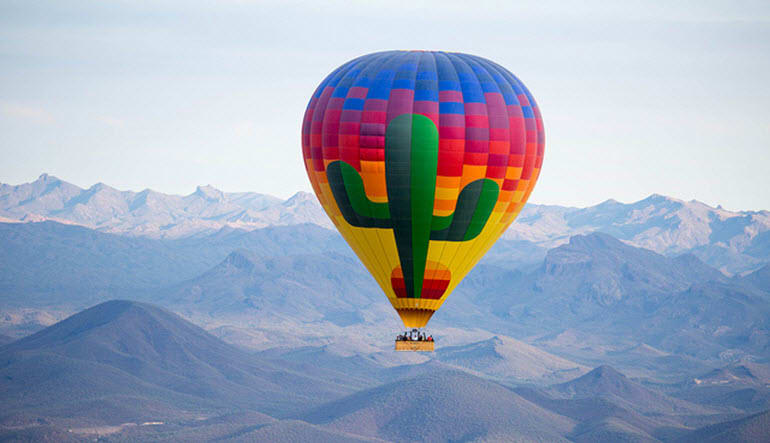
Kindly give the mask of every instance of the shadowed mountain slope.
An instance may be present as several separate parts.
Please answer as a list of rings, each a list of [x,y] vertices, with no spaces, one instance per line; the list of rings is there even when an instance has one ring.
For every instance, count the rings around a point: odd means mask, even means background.
[[[13,337],[7,335],[1,334],[0,335],[0,347],[11,342],[15,340]]]
[[[697,403],[719,408],[734,408],[740,411],[755,413],[770,409],[770,366],[751,362],[740,362],[702,374],[685,383],[683,388],[673,394],[678,398]]]
[[[677,441],[690,443],[711,442],[751,443],[762,442],[770,440],[770,411],[766,411],[745,418],[703,427]]]
[[[241,314],[248,310],[256,317],[281,316],[304,321],[328,320],[342,326],[359,323],[364,320],[359,311],[374,302],[382,303],[381,292],[374,280],[365,270],[356,258],[335,253],[292,255],[265,258],[246,250],[237,250],[216,266],[199,277],[185,282],[169,290],[162,290],[159,295],[165,303],[176,307],[180,312],[199,311],[214,315],[218,313]]]
[[[228,442],[257,442],[286,443],[304,442],[325,443],[346,443],[383,442],[385,441],[377,438],[361,436],[341,431],[328,429],[297,420],[283,420],[253,429],[242,429],[230,435],[221,436],[218,440]]]
[[[248,249],[252,255],[265,258],[293,254],[335,253],[352,256],[352,252],[337,233],[314,225],[303,225],[271,227],[247,232],[230,229],[222,230],[208,237],[171,240],[126,237],[53,222],[36,223],[0,223],[0,288],[7,297],[3,303],[9,305],[36,305],[69,304],[79,308],[85,303],[93,303],[118,295],[134,297],[145,294],[152,288],[166,287],[198,276],[220,263],[233,251],[240,248]]]
[[[552,386],[547,392],[558,398],[601,398],[609,400],[615,404],[629,410],[645,414],[655,413],[662,414],[687,415],[704,414],[712,412],[707,408],[665,395],[647,388],[633,381],[609,366],[601,366],[584,375],[565,383]]]
[[[629,379],[609,366],[601,366],[586,374],[571,381],[546,388],[520,387],[514,390],[521,396],[546,409],[580,422],[568,437],[573,441],[586,442],[643,441],[669,441],[689,434],[693,427],[736,417],[735,411],[726,411],[722,408],[713,408],[688,402],[645,387]]]
[[[306,421],[317,424],[324,424],[331,428],[394,441],[468,441],[479,440],[502,441],[566,441],[563,436],[569,433],[575,424],[572,420],[547,411],[500,385],[465,373],[452,371],[439,371],[434,373],[400,381],[357,393],[350,396],[324,405],[315,410],[301,416]]]
[[[770,292],[770,264],[763,267],[739,279],[743,282],[750,285],[757,289],[767,292]]]
[[[491,301],[495,314],[515,313],[524,308],[528,310],[528,318],[537,314],[542,323],[542,315],[552,316],[554,311],[559,311],[559,322],[590,316],[608,309],[632,309],[636,313],[643,313],[672,294],[686,290],[695,283],[713,281],[728,281],[727,277],[692,256],[669,258],[651,251],[630,246],[606,234],[595,233],[571,238],[569,243],[548,251],[546,258],[538,269],[528,274],[512,275],[508,282],[508,294],[500,294],[498,288],[493,288],[488,292],[484,290],[475,295],[474,299]],[[559,309],[548,309],[549,305]]]
[[[770,365],[751,362],[739,362],[722,368],[716,369],[693,380],[695,384],[700,386],[733,384],[734,385],[757,386],[765,386],[770,385]]]
[[[681,435],[689,431],[685,427],[665,416],[650,417],[622,407],[607,399],[598,397],[568,399],[552,397],[540,389],[520,387],[514,390],[520,395],[530,401],[550,411],[573,419],[579,422],[578,426],[574,429],[569,438],[575,441],[634,441],[639,440],[644,441],[655,440],[659,434],[672,435]]]
[[[109,435],[102,440],[113,442],[137,442],[142,441],[165,442],[197,441],[236,442],[261,442],[282,443],[306,442],[335,443],[384,442],[382,440],[329,429],[297,420],[278,420],[270,418],[250,417],[243,414],[230,414],[205,420],[189,421],[179,424],[166,424],[158,426],[137,426],[125,427],[118,433]]]
[[[536,288],[544,292],[557,288],[575,294],[580,301],[590,301],[601,306],[609,306],[621,301],[628,301],[635,296],[643,296],[652,297],[684,290],[694,283],[698,282],[726,280],[725,276],[691,255],[669,258],[649,250],[637,248],[623,243],[610,235],[596,233],[588,235],[572,237],[569,243],[549,251],[541,269],[537,274]]]
[[[257,410],[273,415],[284,413],[344,395],[362,387],[340,384],[345,378],[342,374],[321,370],[310,373],[295,372],[234,348],[172,313],[151,305],[127,301],[110,301],[81,312],[35,334],[0,348],[0,392],[5,400],[3,420],[13,415],[39,415],[66,418],[81,417],[95,422],[145,420],[184,415],[189,411],[206,411],[237,408]]]
[[[550,250],[542,266],[534,272],[513,276],[506,287],[498,286],[469,293],[458,291],[462,298],[448,301],[445,310],[457,303],[461,308],[447,314],[452,321],[470,326],[459,313],[479,311],[476,316],[484,319],[489,328],[500,328],[500,332],[514,337],[557,333],[569,327],[595,335],[600,335],[621,345],[643,342],[668,353],[674,352],[698,358],[717,358],[721,355],[733,354],[738,358],[744,353],[766,355],[770,345],[770,294],[728,278],[691,255],[671,258],[625,244],[607,234],[594,234],[573,237],[569,244]]]

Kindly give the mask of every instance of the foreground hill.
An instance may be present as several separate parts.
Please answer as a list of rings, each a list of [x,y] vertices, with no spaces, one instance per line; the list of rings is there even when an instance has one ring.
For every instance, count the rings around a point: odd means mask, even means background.
[[[500,441],[568,441],[564,438],[573,428],[575,423],[571,420],[548,411],[526,400],[503,386],[462,372],[438,371],[431,374],[398,381],[354,394],[350,396],[324,405],[315,410],[301,416],[303,420],[330,428],[393,441],[470,441],[477,440]]]
[[[0,391],[5,402],[0,420],[5,424],[34,421],[36,417],[58,418],[67,423],[117,424],[134,421],[152,421],[232,409],[248,409],[278,415],[335,398],[362,387],[359,380],[352,380],[332,371],[322,370],[305,373],[282,367],[234,348],[172,313],[151,305],[127,301],[110,301],[81,312],[33,335],[0,348]]]

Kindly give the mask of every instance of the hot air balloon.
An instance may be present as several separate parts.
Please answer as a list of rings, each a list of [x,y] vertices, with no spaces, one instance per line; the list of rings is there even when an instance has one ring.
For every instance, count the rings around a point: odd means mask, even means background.
[[[307,106],[302,127],[302,149],[305,166],[315,194],[332,221],[375,279],[407,328],[422,328],[460,282],[518,215],[533,189],[540,171],[544,152],[544,133],[540,110],[523,83],[501,65],[473,55],[435,51],[388,51],[365,55],[345,63],[322,80]]]

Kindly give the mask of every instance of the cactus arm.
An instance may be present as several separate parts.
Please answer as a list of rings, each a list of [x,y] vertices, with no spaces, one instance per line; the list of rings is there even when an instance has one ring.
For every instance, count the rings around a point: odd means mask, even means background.
[[[387,203],[379,203],[373,202],[366,196],[362,179],[357,171],[350,165],[342,161],[336,161],[329,164],[326,172],[332,192],[338,207],[346,222],[353,226],[367,228],[373,227],[382,228],[391,228],[392,224]]]
[[[453,218],[454,213],[444,216],[433,216],[432,220],[431,229],[431,240],[437,240],[440,239],[436,237],[436,233],[442,231],[447,230],[451,225]]]
[[[431,240],[450,241],[467,241],[476,238],[481,232],[495,206],[499,193],[499,186],[491,179],[480,179],[470,183],[463,188],[459,195],[454,213],[443,217],[433,216]]]
[[[340,167],[347,192],[354,210],[359,214],[378,219],[390,219],[390,214],[387,202],[383,203],[377,203],[370,200],[366,195],[363,181],[359,173],[349,163],[341,162]]]
[[[499,194],[499,186],[493,180],[487,179],[481,179],[483,183],[478,202],[464,236],[462,241],[468,241],[474,239],[481,233],[489,218],[497,202]]]

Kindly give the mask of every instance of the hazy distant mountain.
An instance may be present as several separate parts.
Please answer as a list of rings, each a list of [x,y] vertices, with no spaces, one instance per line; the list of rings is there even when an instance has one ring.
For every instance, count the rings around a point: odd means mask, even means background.
[[[216,411],[248,409],[274,414],[284,414],[336,398],[366,386],[333,371],[316,369],[310,372],[301,372],[261,359],[225,343],[172,313],[151,305],[126,301],[110,301],[81,312],[35,334],[0,348],[0,390],[3,394],[3,411],[0,415],[0,423],[18,422],[34,423],[37,417],[57,418],[60,423],[120,424],[126,422],[160,421],[187,416],[192,412],[205,415]]]
[[[171,240],[128,237],[99,232],[79,226],[73,226],[52,222],[37,223],[0,223],[0,290],[5,297],[1,305],[8,306],[72,305],[82,307],[117,296],[128,297],[140,296],[150,288],[166,287],[199,276],[219,263],[234,250],[245,248],[258,257],[273,257],[287,254],[333,252],[352,256],[352,252],[337,233],[311,224],[269,227],[248,232],[226,228],[206,237]]]
[[[698,375],[685,383],[681,389],[672,394],[679,398],[713,407],[731,407],[737,410],[755,413],[761,411],[770,410],[770,366],[751,362],[739,362]]]
[[[608,399],[599,396],[579,398],[555,398],[544,391],[539,389],[521,387],[515,389],[515,392],[530,401],[550,411],[573,419],[580,422],[569,436],[572,441],[586,442],[647,441],[657,441],[664,436],[676,436],[683,435],[688,432],[688,428],[667,415],[645,415],[633,410],[622,407]]]
[[[717,369],[698,377],[693,380],[694,384],[700,386],[732,384],[734,385],[757,386],[765,386],[770,385],[770,366],[751,362],[739,362]]]
[[[568,382],[552,386],[547,392],[558,398],[582,399],[589,398],[603,398],[626,409],[645,414],[664,414],[687,415],[704,414],[712,412],[707,408],[659,393],[643,386],[631,380],[610,366],[601,366],[582,376]]]
[[[182,283],[175,287],[159,291],[164,303],[175,307],[182,312],[204,312],[210,315],[225,314],[252,315],[256,317],[268,317],[287,318],[309,322],[324,320],[343,326],[364,322],[361,312],[375,301],[379,303],[384,301],[374,280],[354,257],[332,253],[287,255],[263,258],[246,250],[237,250],[212,269],[196,278]]]
[[[576,296],[573,309],[580,310],[579,304],[587,303],[591,306],[610,306],[622,301],[627,301],[638,293],[650,298],[662,293],[667,294],[684,290],[694,283],[712,281],[726,281],[727,279],[717,271],[691,255],[683,255],[672,259],[658,254],[652,251],[629,246],[606,234],[596,234],[573,236],[568,243],[549,251],[541,269],[536,273],[535,289],[546,293],[559,287],[560,291],[568,291]]]
[[[21,221],[35,221],[50,220],[73,223],[107,232],[159,238],[179,238],[212,233],[226,227],[250,230],[269,226],[308,223],[331,227],[331,223],[312,195],[301,192],[284,201],[272,196],[249,192],[225,193],[210,186],[200,186],[192,194],[185,196],[164,194],[147,189],[140,192],[120,191],[99,182],[86,190],[44,173],[34,182],[14,186],[0,183],[0,216]]]
[[[524,382],[544,384],[568,380],[585,373],[588,369],[580,364],[561,358],[509,337],[497,336],[478,342],[452,346],[439,344],[435,354],[394,353],[390,350],[376,347],[379,343],[371,339],[347,336],[339,341],[318,346],[294,346],[276,347],[260,352],[259,356],[344,371],[352,376],[367,377],[373,376],[382,381],[387,381],[445,370],[457,369],[490,378],[509,385]]]
[[[574,428],[574,421],[548,411],[528,401],[501,385],[462,372],[438,371],[434,373],[398,381],[357,393],[345,398],[323,405],[316,410],[301,416],[303,420],[331,428],[396,441],[568,441],[563,437]]]
[[[10,336],[2,334],[0,334],[0,346],[2,346],[11,342],[14,341],[14,338]]]
[[[669,256],[690,252],[712,266],[731,273],[750,271],[770,262],[770,211],[731,211],[712,207],[696,201],[687,202],[659,195],[653,195],[638,202],[626,204],[611,200],[592,207],[582,208],[528,204],[487,259],[491,263],[519,266],[540,262],[547,250],[565,243],[573,236],[595,232],[604,232],[631,244]],[[35,182],[14,186],[0,183],[0,220],[40,221],[47,220],[78,224],[105,232],[160,238],[184,238],[211,234],[225,227],[246,230],[269,226],[311,223],[331,229],[332,225],[313,195],[301,191],[286,201],[259,193],[225,193],[209,186],[200,186],[188,196],[168,195],[149,190],[138,192],[117,190],[101,183],[84,189],[43,173]]]
[[[690,251],[712,266],[732,272],[739,272],[754,269],[770,260],[770,211],[728,211],[721,208],[714,208],[695,200],[688,202],[656,194],[637,202],[626,204],[612,200],[587,208],[572,208],[553,206],[526,205],[516,221],[503,236],[507,239],[529,241],[547,249],[565,243],[574,235],[596,232],[604,232],[636,246],[652,250],[665,255],[677,255]]]
[[[550,382],[571,379],[578,376],[587,371],[587,368],[577,363],[555,356],[537,348],[509,337],[496,336],[487,340],[470,344],[457,346],[441,347],[437,350],[436,357],[440,361],[459,367],[478,372],[503,380],[521,382],[527,381]]]
[[[661,382],[675,383],[692,376],[694,374],[701,374],[711,370],[716,366],[722,365],[724,363],[700,359],[690,355],[667,352],[644,343],[640,343],[623,349],[607,351],[603,355],[602,361],[615,367],[627,374],[636,378],[640,377],[651,378]],[[542,346],[546,345],[538,340],[535,344]],[[556,352],[550,346],[551,352]]]
[[[757,289],[766,291],[770,291],[770,264],[769,264],[739,279],[739,281],[748,285],[752,286]]]
[[[705,358],[739,359],[746,352],[759,356],[766,355],[770,340],[770,292],[747,286],[739,279],[729,279],[691,255],[670,258],[625,244],[608,235],[597,233],[573,237],[569,243],[550,250],[542,265],[534,272],[516,275],[504,285],[494,285],[472,292],[457,291],[471,302],[469,309],[488,309],[478,315],[485,318],[485,324],[515,337],[536,334],[552,334],[568,328],[600,335],[619,344],[626,340],[627,346],[642,341],[664,351]],[[461,322],[465,306],[448,314],[452,321]]]
[[[576,379],[546,388],[519,387],[514,390],[528,400],[546,409],[578,421],[578,425],[568,437],[573,441],[587,442],[644,441],[644,442],[667,441],[689,434],[693,423],[714,423],[736,415],[725,414],[723,410],[688,402],[643,386],[605,364]]]

